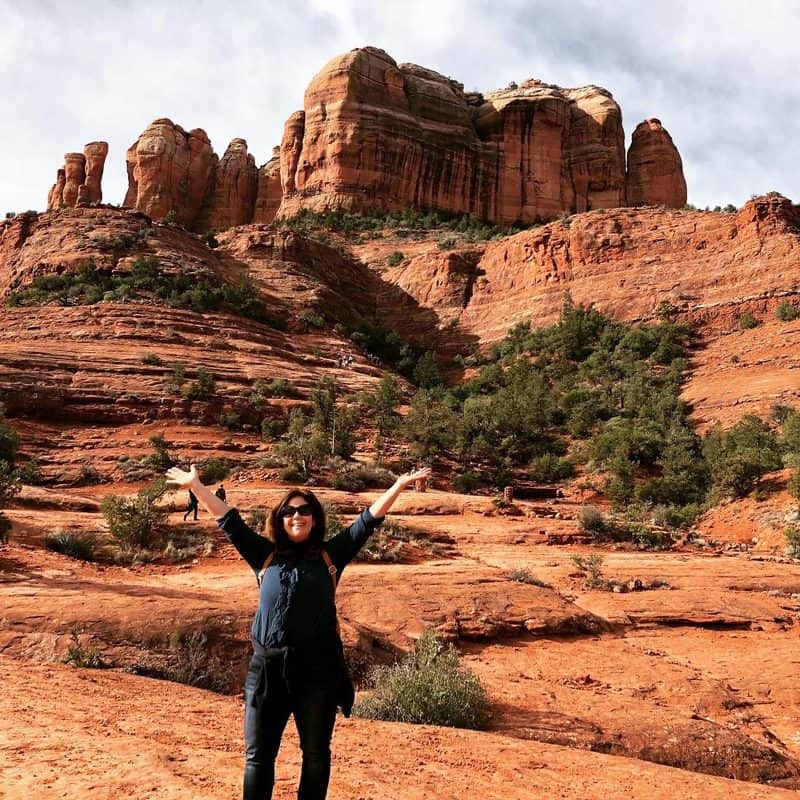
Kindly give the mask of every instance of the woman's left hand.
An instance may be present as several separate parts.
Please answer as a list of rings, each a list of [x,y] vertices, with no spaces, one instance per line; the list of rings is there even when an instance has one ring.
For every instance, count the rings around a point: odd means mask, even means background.
[[[428,479],[430,476],[432,471],[430,467],[424,467],[401,475],[397,478],[397,482],[404,488],[415,483],[417,481],[421,479]]]

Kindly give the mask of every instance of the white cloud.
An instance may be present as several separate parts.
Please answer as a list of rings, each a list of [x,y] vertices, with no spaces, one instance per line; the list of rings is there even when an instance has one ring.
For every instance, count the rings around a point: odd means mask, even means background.
[[[490,90],[531,76],[568,86],[595,82],[611,90],[622,107],[628,136],[639,121],[652,115],[662,119],[682,153],[691,200],[700,205],[745,201],[750,194],[777,188],[800,202],[800,173],[793,144],[800,126],[800,87],[794,78],[796,42],[800,33],[800,6],[789,0],[764,0],[756,6],[733,0],[713,0],[647,5],[633,0],[560,2],[416,0],[382,5],[362,0],[299,0],[295,2],[111,2],[103,3],[0,0],[0,58],[4,111],[0,124],[0,211],[42,207],[65,151],[81,150],[86,141],[105,139],[111,143],[103,189],[108,202],[121,202],[126,188],[124,152],[151,120],[165,115],[187,128],[204,127],[220,155],[234,136],[246,137],[259,164],[267,160],[280,138],[285,118],[301,105],[306,84],[328,59],[351,48],[368,44],[381,47],[400,62],[413,61],[454,77],[470,89]]]

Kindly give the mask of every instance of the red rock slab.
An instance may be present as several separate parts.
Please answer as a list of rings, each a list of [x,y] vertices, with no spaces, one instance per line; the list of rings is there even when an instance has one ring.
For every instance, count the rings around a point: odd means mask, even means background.
[[[569,640],[548,639],[495,643],[482,647],[466,645],[467,661],[484,682],[493,700],[492,729],[520,737],[629,756],[740,779],[800,785],[800,742],[796,741],[798,694],[790,689],[796,655],[786,658],[798,645],[798,635],[793,631],[780,634],[748,634],[739,647],[728,654],[729,633],[710,631],[666,631],[658,636],[635,630],[622,637],[609,635]],[[758,680],[751,680],[754,664],[770,667]],[[681,642],[682,656],[674,654],[672,643]],[[735,664],[737,657],[750,666],[743,669]],[[726,655],[708,657],[712,651]],[[768,653],[773,645],[777,655]]]
[[[360,624],[397,646],[406,647],[428,627],[436,627],[443,636],[464,640],[480,640],[519,635],[526,632],[543,635],[597,632],[605,627],[603,620],[583,611],[550,590],[523,584],[514,584],[496,570],[460,560],[433,561],[396,567],[351,565],[345,574],[337,601],[340,612],[352,622]]]
[[[89,795],[97,800],[116,798],[182,800],[188,796],[202,800],[223,800],[239,793],[242,763],[240,700],[191,688],[118,673],[24,664],[0,656],[0,751],[4,764],[4,789],[8,800],[23,800],[43,792],[70,797]],[[502,800],[554,797],[571,800],[601,797],[639,797],[657,800],[679,797],[689,800],[761,800],[797,797],[794,792],[695,774],[638,761],[519,740],[496,734],[339,718],[334,738],[330,800],[394,798],[401,800],[449,800],[476,796]],[[277,767],[275,800],[294,798],[300,766],[296,732],[289,725]]]

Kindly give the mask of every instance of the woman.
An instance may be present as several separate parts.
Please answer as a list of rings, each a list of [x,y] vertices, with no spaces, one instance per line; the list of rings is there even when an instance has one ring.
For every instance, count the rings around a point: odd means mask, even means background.
[[[170,483],[192,490],[255,573],[260,587],[260,597],[251,632],[254,651],[245,684],[245,735],[246,753],[243,800],[270,800],[274,783],[274,764],[288,716],[293,713],[302,751],[302,768],[297,800],[325,800],[330,772],[330,747],[337,706],[349,717],[355,694],[345,665],[333,593],[343,570],[361,548],[404,488],[430,475],[429,467],[403,475],[346,529],[326,543],[325,513],[313,492],[301,488],[291,489],[269,513],[267,538],[258,535],[243,522],[241,515],[201,483],[194,465],[188,472],[173,466],[166,474]]]

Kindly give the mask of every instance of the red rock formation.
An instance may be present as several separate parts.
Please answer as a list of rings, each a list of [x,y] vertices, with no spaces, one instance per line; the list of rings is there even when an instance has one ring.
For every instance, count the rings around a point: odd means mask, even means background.
[[[63,194],[63,203],[69,207],[74,207],[77,203],[79,187],[85,182],[85,168],[86,160],[84,155],[80,153],[67,153],[64,158],[65,162],[64,167],[66,179]]]
[[[88,143],[84,149],[84,155],[86,160],[85,171],[85,183],[87,187],[88,197],[88,202],[93,203],[98,203],[102,201],[102,189],[101,185],[105,161],[108,153],[108,143],[101,141]]]
[[[73,207],[79,204],[83,205],[100,202],[102,198],[101,184],[105,160],[108,152],[107,142],[98,141],[87,144],[84,149],[84,153],[67,153],[64,158],[64,166],[58,170],[56,183],[51,189],[48,195],[47,208],[53,210],[63,207]]]
[[[306,207],[319,211],[340,206],[360,210],[396,210],[410,206],[477,215],[497,222],[529,221],[592,209],[617,207],[625,204],[625,154],[621,112],[610,93],[596,85],[566,90],[534,80],[486,95],[464,93],[462,84],[411,63],[398,65],[384,51],[364,47],[333,59],[314,78],[305,93],[304,110],[293,114],[286,123],[281,149],[281,177],[284,195],[278,215],[289,216]]]
[[[48,195],[47,206],[47,210],[54,210],[59,208],[64,204],[63,195],[66,182],[66,177],[65,168],[60,168],[57,173],[57,181],[51,189]]]
[[[194,129],[188,132],[168,119],[162,118],[154,121],[128,150],[126,156],[129,185],[123,205],[142,211],[155,219],[161,219],[174,210],[178,222],[190,228],[194,226],[212,190],[217,159],[206,133],[201,129]]]
[[[679,208],[686,204],[687,192],[680,155],[669,134],[663,127],[658,119],[648,119],[638,125],[633,133],[631,145],[628,151],[628,172],[626,180],[627,203],[632,206],[643,205],[663,205],[667,207]]]
[[[247,143],[244,139],[236,138],[231,141],[225,153],[216,168],[215,189],[209,203],[208,228],[224,228],[249,223],[253,218],[258,179],[258,173],[253,155],[248,154]]]
[[[280,159],[280,147],[275,147],[271,159],[258,170],[258,181],[257,194],[252,223],[269,224],[274,220],[282,199]]]
[[[461,327],[487,342],[501,338],[512,324],[529,319],[534,325],[548,325],[558,317],[567,291],[576,302],[593,305],[619,319],[632,320],[654,317],[660,305],[665,301],[698,320],[725,313],[725,309],[753,299],[798,292],[796,284],[786,276],[796,274],[800,250],[800,209],[784,198],[763,198],[747,203],[737,214],[639,209],[621,209],[598,211],[572,218],[568,224],[557,222],[521,233],[488,246],[477,267],[484,274],[477,279],[469,303],[459,321]]]

